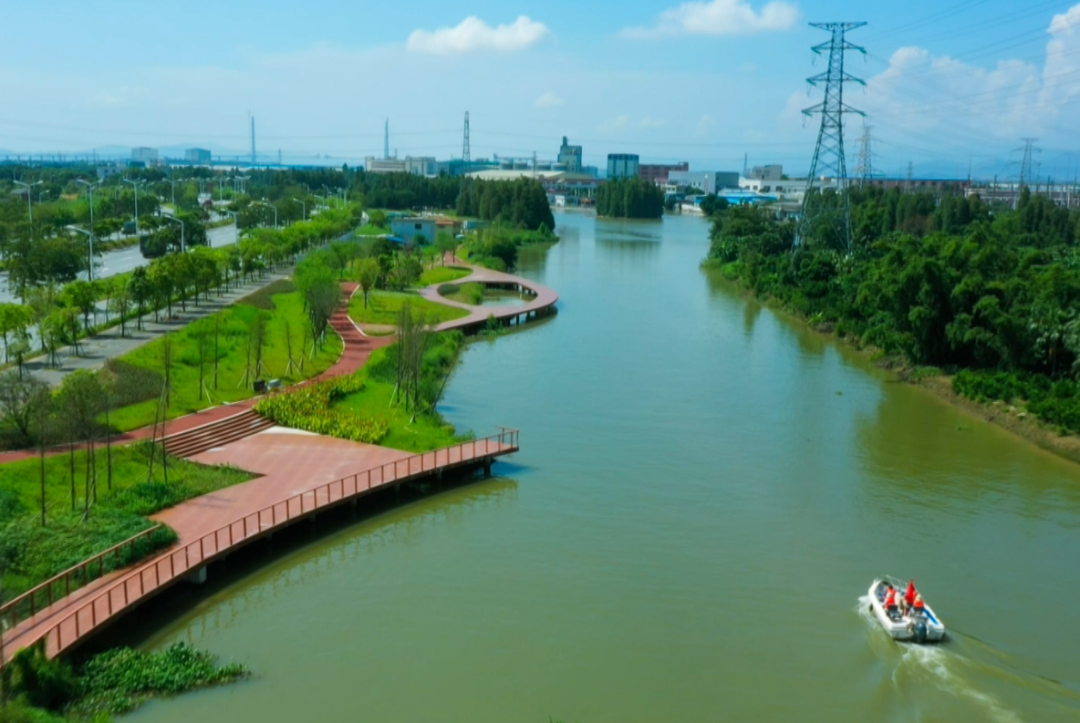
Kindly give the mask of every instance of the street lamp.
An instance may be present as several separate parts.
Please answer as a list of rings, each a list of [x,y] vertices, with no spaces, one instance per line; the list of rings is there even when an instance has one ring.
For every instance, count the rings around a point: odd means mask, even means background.
[[[239,237],[239,214],[237,211],[233,211],[225,210],[225,213],[230,215],[234,217],[234,245],[238,245]]]
[[[86,186],[90,197],[90,246],[89,279],[93,282],[93,254],[94,228],[94,201],[93,196],[94,188],[100,184],[100,181],[96,183],[91,183],[82,179],[76,179],[78,183]]]
[[[29,221],[32,225],[32,192],[31,187],[42,184],[43,182],[39,180],[39,181],[32,183],[32,184],[20,181],[14,181],[14,184],[25,187],[27,192]]]
[[[326,196],[322,196],[313,193],[312,196],[316,198],[321,199],[323,202],[324,207],[329,208],[328,203],[328,199]]]
[[[186,249],[185,242],[185,225],[183,221],[179,219],[174,216],[162,216],[164,219],[175,222],[180,224],[181,228],[181,253],[185,253]]]
[[[132,185],[134,194],[135,220],[135,232],[137,236],[139,234],[138,217],[138,185],[143,182],[138,179],[133,180],[124,178],[123,181]]]
[[[223,194],[224,186],[225,182],[231,181],[233,179],[230,177],[225,177],[218,182],[219,193],[219,202],[223,202]]]
[[[67,228],[74,231],[84,234],[88,237],[89,245],[88,280],[92,283],[94,279],[93,274],[93,245],[94,237],[93,233],[74,225],[68,225]]]
[[[302,207],[302,217],[306,222],[306,203],[302,200],[298,198],[292,197],[294,201],[301,203]]]
[[[236,180],[240,182],[239,187],[240,185],[239,192],[245,194],[246,194],[246,181],[250,179],[250,175],[244,175],[240,176],[236,176]]]
[[[265,201],[253,201],[251,205],[259,205],[266,206],[270,208],[274,211],[275,224],[274,225],[275,231],[278,227],[278,212],[276,206],[272,205]]]

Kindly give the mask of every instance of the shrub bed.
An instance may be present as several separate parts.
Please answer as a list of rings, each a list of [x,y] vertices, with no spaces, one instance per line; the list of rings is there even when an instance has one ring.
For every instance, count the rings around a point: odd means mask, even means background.
[[[344,410],[330,408],[333,402],[360,391],[365,387],[363,379],[355,375],[339,377],[295,390],[273,395],[262,400],[254,407],[255,411],[279,425],[355,441],[373,444],[380,442],[389,430],[386,421],[374,417],[357,415]]]

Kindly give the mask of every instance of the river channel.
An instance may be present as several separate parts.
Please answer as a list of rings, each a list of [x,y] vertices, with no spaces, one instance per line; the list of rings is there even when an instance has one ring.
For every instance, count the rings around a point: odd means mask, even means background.
[[[559,291],[559,315],[495,339],[471,344],[448,387],[442,413],[459,428],[489,434],[499,424],[521,428],[522,452],[496,467],[497,477],[398,507],[320,538],[223,583],[185,612],[163,615],[141,643],[153,649],[182,639],[249,666],[255,675],[240,684],[151,703],[128,718],[133,722],[406,721],[627,723],[633,721],[1077,721],[1080,714],[1080,469],[878,372],[860,356],[755,303],[698,267],[707,250],[707,224],[700,218],[673,216],[658,222],[618,222],[567,211],[556,215],[560,244],[526,254],[519,272]],[[893,643],[868,618],[860,598],[880,573],[914,579],[951,632],[947,644],[922,648]]]

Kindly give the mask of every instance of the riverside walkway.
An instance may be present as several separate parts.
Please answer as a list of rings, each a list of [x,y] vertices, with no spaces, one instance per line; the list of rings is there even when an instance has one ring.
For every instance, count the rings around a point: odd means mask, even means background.
[[[518,431],[505,428],[497,435],[418,455],[277,427],[242,440],[195,455],[194,460],[212,464],[234,464],[264,476],[181,503],[152,517],[171,526],[179,535],[179,544],[134,566],[106,575],[43,609],[3,633],[4,650],[13,652],[43,640],[50,658],[68,650],[147,599],[182,580],[204,581],[207,566],[233,551],[324,510],[367,496],[374,492],[463,467],[482,466],[487,472],[495,458],[518,451]]]
[[[506,273],[462,263],[452,264],[471,269],[471,275],[449,282],[455,285],[474,283],[503,288],[513,288],[533,296],[526,304],[515,306],[475,306],[448,299],[439,294],[440,283],[421,289],[419,293],[424,298],[437,303],[464,309],[470,311],[469,316],[442,323],[435,328],[439,331],[458,329],[466,331],[477,330],[487,324],[490,317],[506,323],[521,323],[527,319],[551,313],[559,297],[554,290],[527,279]]]

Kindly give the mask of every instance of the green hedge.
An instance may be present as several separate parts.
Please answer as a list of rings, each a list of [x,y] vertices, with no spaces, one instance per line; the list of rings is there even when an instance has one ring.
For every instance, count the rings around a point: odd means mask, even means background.
[[[351,414],[347,411],[330,408],[333,402],[362,390],[365,386],[362,379],[354,374],[335,378],[292,391],[288,391],[265,398],[254,407],[255,411],[279,425],[365,443],[376,444],[384,438],[389,430],[385,420]]]

